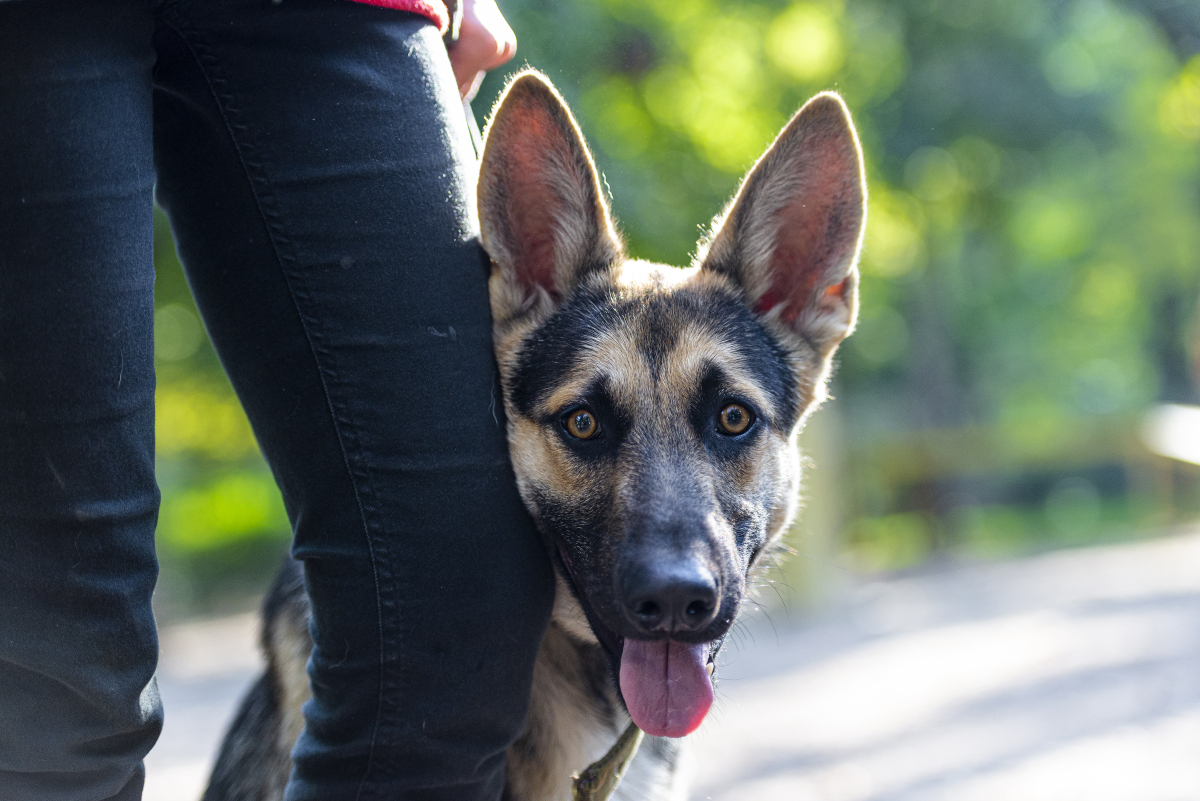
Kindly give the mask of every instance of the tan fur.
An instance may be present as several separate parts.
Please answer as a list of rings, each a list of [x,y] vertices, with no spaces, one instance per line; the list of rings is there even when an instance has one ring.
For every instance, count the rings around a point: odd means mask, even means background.
[[[628,460],[640,441],[677,441],[673,469],[690,472],[725,497],[745,498],[746,515],[765,499],[767,543],[777,540],[796,512],[800,474],[796,435],[810,411],[824,400],[833,350],[853,328],[857,311],[857,259],[861,241],[866,197],[860,148],[844,105],[834,94],[819,95],[797,114],[748,175],[734,200],[716,220],[691,269],[682,270],[641,261],[623,260],[587,148],[556,93],[543,93],[544,80],[534,74],[517,77],[489,125],[488,153],[498,153],[493,167],[482,172],[480,198],[484,241],[496,265],[491,281],[498,359],[506,391],[512,389],[525,339],[554,313],[560,300],[577,287],[605,288],[620,298],[644,299],[687,290],[739,293],[751,307],[763,306],[760,321],[786,351],[800,412],[795,428],[769,431],[722,476],[714,475],[700,451],[689,457],[688,421],[677,418],[687,408],[704,368],[719,366],[732,390],[763,410],[771,404],[743,363],[740,344],[694,320],[666,321],[676,343],[653,370],[645,349],[647,334],[636,317],[609,327],[580,346],[575,363],[540,402],[537,419],[560,414],[602,379],[615,404],[632,419],[627,453],[603,468],[581,465],[557,433],[509,405],[510,447],[524,499],[536,510],[537,497],[572,498],[608,486],[605,496],[618,505],[637,503],[638,466]],[[576,274],[555,258],[553,284],[546,290],[537,265],[519,261],[497,218],[528,219],[510,186],[542,194],[528,202],[551,204],[555,254],[571,253]],[[595,642],[586,620],[561,580],[548,647],[552,653],[561,637]],[[547,697],[536,690],[531,720],[543,721],[560,700],[541,658],[537,685],[546,679]],[[705,524],[714,541],[729,541],[728,523],[713,512]],[[541,174],[550,191],[512,180],[516,161],[527,176]],[[840,220],[840,229],[829,231],[829,219]],[[556,122],[556,126],[541,125],[539,115]]]
[[[308,634],[307,619],[295,617],[289,614],[269,631],[270,651],[278,660],[277,676],[283,696],[281,707],[284,721],[279,733],[282,746],[289,754],[304,727],[302,707],[312,697],[306,667],[312,644]]]
[[[564,801],[570,797],[571,776],[604,755],[630,721],[613,690],[606,699],[613,714],[598,714],[594,698],[590,697],[577,643],[596,644],[595,636],[561,576],[557,585],[553,617],[537,659],[525,733],[508,752],[510,790],[514,798]],[[670,773],[647,754],[634,760],[612,801],[682,801],[686,796],[686,783],[690,765]]]
[[[517,801],[566,801],[572,777],[606,752],[629,722],[612,670],[619,638],[679,637],[714,654],[751,582],[796,512],[801,471],[796,438],[810,412],[824,400],[834,349],[853,328],[857,311],[857,262],[865,213],[862,155],[847,110],[836,95],[820,94],[801,109],[750,172],[686,270],[625,258],[591,154],[560,96],[543,77],[528,71],[511,81],[488,126],[478,191],[482,240],[493,262],[489,289],[512,463],[521,495],[559,565],[553,617],[536,660],[526,729],[508,751],[507,797]],[[294,564],[292,581],[280,583],[266,631],[271,675],[248,700],[245,730],[231,731],[216,773],[237,779],[238,791],[211,801],[279,800],[307,698],[308,609]],[[641,559],[638,569],[665,557],[700,562],[722,577],[720,602],[709,606],[708,629],[653,631],[628,627],[632,606],[613,603],[621,553]],[[648,737],[614,798],[618,801],[682,801],[686,796],[686,758],[678,741]],[[621,437],[584,444],[570,439],[561,424],[574,404],[586,404],[595,392]],[[757,409],[763,423],[740,439],[722,439],[708,410],[728,396]],[[578,325],[563,311],[574,299],[593,316]],[[545,357],[536,371],[522,361],[528,354]],[[538,504],[553,507],[559,518],[549,522]],[[591,561],[584,573],[565,553]],[[546,340],[555,323],[564,323],[557,341]],[[537,388],[514,400],[522,381]]]
[[[582,613],[568,613],[565,619],[556,614],[547,633],[535,664],[534,687],[524,734],[509,752],[511,790],[516,798],[535,799],[566,799],[570,797],[570,777],[604,754],[613,744],[628,721],[625,715],[597,715],[585,667],[572,640],[587,640],[578,636],[585,633],[571,621],[582,618]],[[615,694],[607,700],[613,709],[620,708]],[[570,591],[560,586],[557,598],[561,601]]]
[[[759,321],[783,347],[797,396],[798,424],[787,430],[770,430],[721,475],[714,474],[683,416],[706,368],[718,366],[731,390],[763,410],[772,404],[745,365],[740,343],[697,320],[656,320],[671,332],[674,344],[652,368],[646,347],[649,333],[637,315],[609,324],[579,344],[572,361],[528,418],[508,403],[510,449],[523,498],[537,516],[537,497],[584,498],[602,488],[618,520],[627,518],[620,505],[637,503],[643,466],[629,460],[641,442],[674,442],[671,467],[725,497],[744,498],[745,514],[764,513],[768,545],[778,540],[796,512],[800,474],[796,436],[808,414],[824,400],[833,350],[854,327],[857,310],[857,260],[866,210],[861,151],[844,105],[835,95],[820,95],[804,106],[750,172],[733,201],[715,221],[691,268],[681,269],[623,258],[588,150],[560,99],[535,73],[514,80],[490,122],[480,186],[480,212],[484,242],[495,263],[490,285],[496,329],[495,347],[508,402],[528,336],[543,325],[572,291],[601,290],[615,298],[640,301],[684,291],[739,294],[750,307],[762,307]],[[538,665],[525,747],[541,756],[541,765],[523,761],[521,743],[510,756],[517,798],[566,798],[563,769],[577,770],[606,745],[579,734],[551,736],[546,733],[588,725],[613,739],[624,723],[595,715],[595,705],[578,707],[577,684],[562,678],[580,669],[569,641],[596,643],[595,635],[561,576],[553,619]],[[625,452],[601,468],[579,462],[558,431],[540,421],[565,412],[600,380],[613,402],[631,420]],[[536,217],[525,204],[548,203],[553,233],[553,280],[546,281],[545,253],[526,247],[524,260],[506,236]],[[713,511],[704,523],[714,542],[732,541],[729,523]],[[638,788],[636,798],[668,798],[671,790]],[[519,168],[523,177],[541,175],[545,186],[513,177]],[[839,229],[828,230],[829,219],[841,220]],[[567,252],[575,262],[565,265],[560,256]]]
[[[685,407],[703,364],[717,364],[730,376],[732,386],[763,408],[769,405],[753,377],[743,369],[737,343],[686,321],[680,327],[677,344],[666,356],[661,378],[654,380],[642,348],[646,332],[630,327],[609,329],[586,349],[578,367],[564,376],[556,390],[541,404],[541,413],[551,413],[573,402],[600,375],[608,379],[618,403],[635,410],[642,425],[660,428],[678,423],[655,413],[665,409]],[[528,503],[535,503],[531,489],[536,486],[560,498],[576,493],[581,482],[597,478],[581,473],[555,433],[510,409],[510,451]],[[738,490],[748,495],[753,485],[771,484],[769,494],[786,501],[773,511],[772,535],[781,533],[793,516],[800,475],[793,436],[771,432],[771,441],[759,448],[759,457],[748,464]],[[691,285],[725,281],[722,276],[644,262],[625,262],[617,275],[620,288],[641,294],[678,291]],[[805,409],[818,403],[819,374],[804,360],[796,366]],[[514,346],[520,343],[515,336],[513,342],[496,345],[504,364],[512,365],[512,358],[505,359],[504,345]],[[618,485],[621,476],[600,479]]]

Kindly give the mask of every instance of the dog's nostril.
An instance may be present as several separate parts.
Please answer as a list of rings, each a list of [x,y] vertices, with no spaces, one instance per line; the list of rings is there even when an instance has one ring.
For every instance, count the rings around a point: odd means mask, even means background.
[[[669,563],[643,564],[626,574],[623,587],[624,605],[628,621],[638,630],[647,634],[662,632],[673,633],[701,631],[715,619],[720,602],[720,594],[717,582],[711,571],[704,565]]]
[[[661,616],[661,610],[658,604],[653,601],[648,600],[643,602],[636,608],[635,613],[638,617],[645,619],[652,619]]]

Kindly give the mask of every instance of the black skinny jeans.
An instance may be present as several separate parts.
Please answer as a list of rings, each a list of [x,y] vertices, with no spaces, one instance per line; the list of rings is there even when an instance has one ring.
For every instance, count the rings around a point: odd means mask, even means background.
[[[143,783],[142,758],[156,740],[162,717],[154,679],[157,644],[150,603],[157,572],[153,540],[159,497],[154,478],[152,192],[167,209],[198,307],[283,493],[314,609],[310,702],[288,799],[497,799],[502,786],[504,749],[522,729],[535,657],[554,592],[548,563],[516,494],[507,457],[473,196],[474,161],[451,70],[435,27],[414,15],[334,0],[0,0],[0,799],[137,799]]]

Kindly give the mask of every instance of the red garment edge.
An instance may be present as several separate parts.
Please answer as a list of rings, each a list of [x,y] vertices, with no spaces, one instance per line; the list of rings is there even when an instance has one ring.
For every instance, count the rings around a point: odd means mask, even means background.
[[[449,16],[445,4],[439,0],[354,0],[354,1],[381,7],[410,12],[425,16],[437,25],[440,33],[445,34],[449,27]]]

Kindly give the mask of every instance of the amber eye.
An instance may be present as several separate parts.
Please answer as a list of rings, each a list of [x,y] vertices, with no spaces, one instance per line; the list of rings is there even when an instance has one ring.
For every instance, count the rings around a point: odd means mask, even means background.
[[[735,435],[744,433],[749,427],[752,421],[751,412],[744,406],[737,403],[730,403],[721,409],[718,418],[719,427],[724,434]]]
[[[598,425],[592,413],[585,408],[580,407],[569,412],[565,419],[567,432],[576,439],[586,440],[592,438],[599,430]]]

